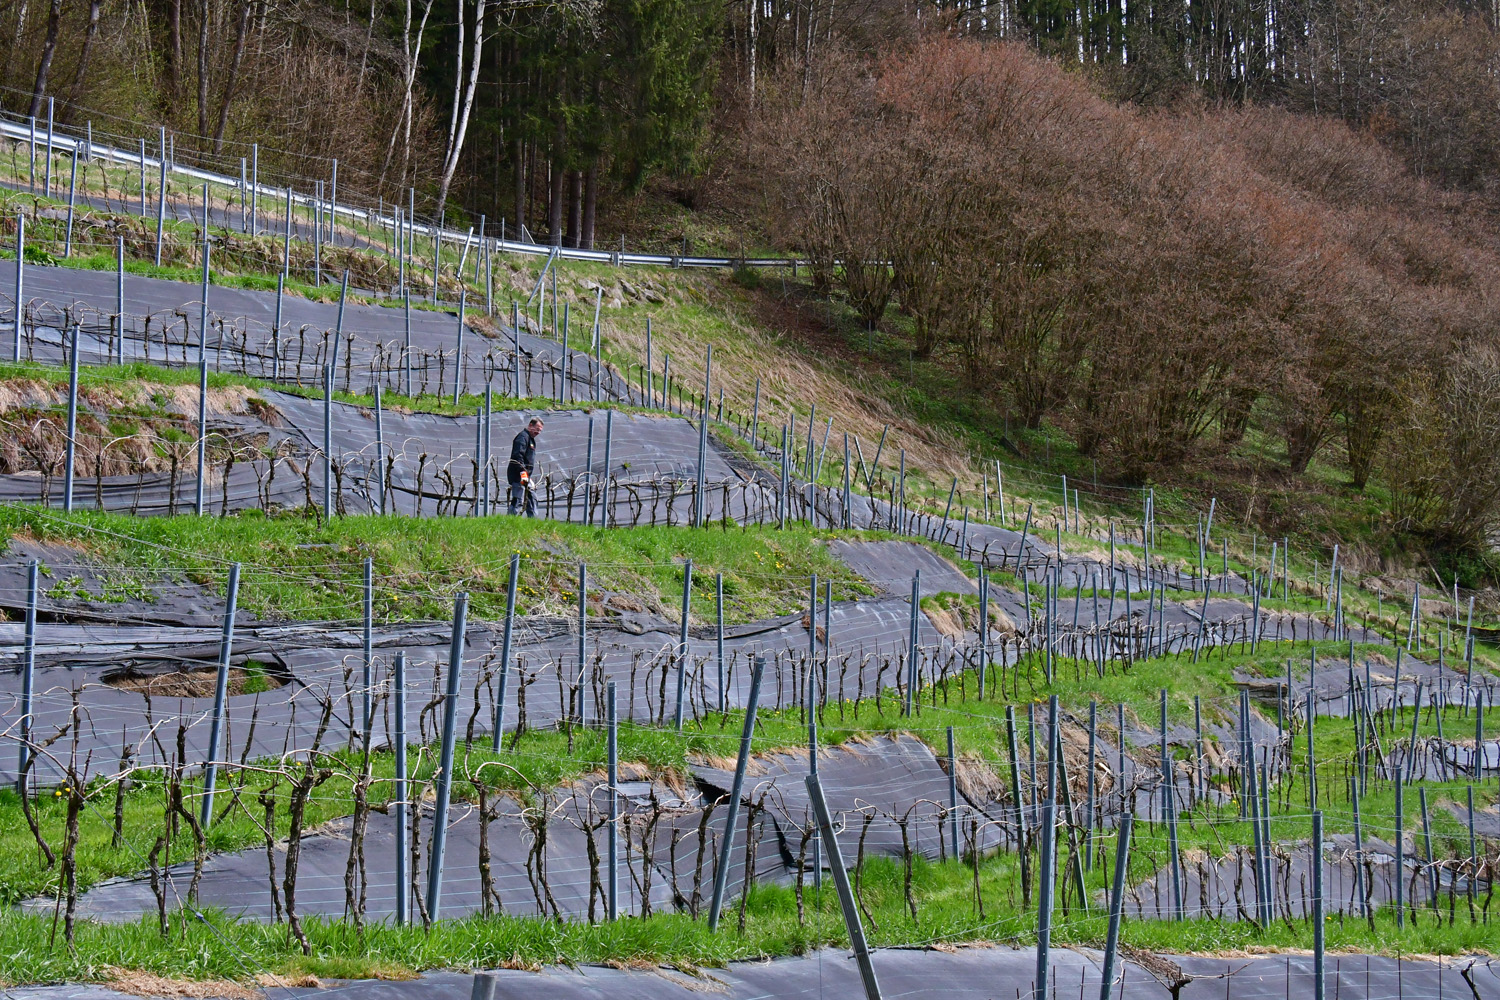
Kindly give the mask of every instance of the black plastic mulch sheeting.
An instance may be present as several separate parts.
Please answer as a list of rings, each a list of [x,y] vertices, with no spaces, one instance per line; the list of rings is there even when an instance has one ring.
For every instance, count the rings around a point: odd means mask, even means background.
[[[496,814],[488,829],[494,912],[578,918],[604,917],[603,873],[607,864],[606,834],[598,826],[606,814],[607,801],[597,781],[555,791],[526,810],[535,823],[544,807],[548,814],[544,855],[535,852],[534,827],[523,817],[521,803],[507,795],[490,803]],[[620,810],[625,818],[620,853],[621,913],[640,914],[643,886],[656,912],[674,908],[665,824],[654,838],[655,857],[649,867],[640,853],[652,787],[650,782],[621,783]],[[299,915],[346,916],[346,876],[351,848],[351,819],[345,816],[302,838],[295,898]],[[199,907],[220,909],[239,917],[269,921],[274,911],[266,852],[264,845],[236,853],[219,855],[208,860],[198,892]],[[483,912],[478,805],[470,803],[451,807],[440,916],[450,918]],[[364,845],[366,916],[373,921],[394,919],[396,902],[395,813],[372,811]],[[79,913],[100,920],[125,921],[157,910],[148,879],[137,877],[103,882],[82,895]],[[425,900],[432,820],[431,807],[424,807],[419,830],[421,850],[416,882]],[[169,910],[186,900],[193,865],[179,863],[167,873]],[[672,813],[697,806],[696,794],[684,801],[659,783],[654,786],[658,802]],[[282,839],[273,848],[278,893],[284,876],[286,842]],[[590,869],[587,830],[593,829],[599,869]],[[49,906],[45,898],[32,904],[42,912]],[[742,848],[735,867],[743,870]],[[471,791],[460,783],[455,792]]]
[[[950,802],[946,769],[923,742],[907,735],[868,739],[820,749],[818,769],[830,810],[844,821],[852,864],[860,837],[864,836],[866,856],[902,857],[904,853],[900,824],[907,824],[906,846],[913,852],[932,859],[951,855],[947,819]],[[764,808],[774,820],[783,855],[791,862],[801,854],[803,836],[811,836],[814,821],[804,779],[809,772],[809,755],[805,752],[760,755],[742,793],[744,801]],[[694,772],[706,795],[716,798],[729,794],[733,771],[695,766]],[[968,846],[968,818],[978,813],[959,795],[961,850]],[[866,830],[865,816],[872,818]]]
[[[848,518],[853,527],[905,528],[960,549],[963,557],[1014,570],[1020,555],[1035,579],[1050,566],[1065,587],[1118,585],[1146,589],[1140,569],[1094,552],[1060,557],[1044,536],[1032,531],[1021,553],[1021,533],[1009,527],[965,523],[962,510],[954,509],[946,520],[929,514],[911,514],[907,526],[895,525],[890,503],[854,492]],[[114,273],[31,266],[27,272],[26,294],[38,329],[28,335],[27,350],[38,359],[61,360],[62,328],[79,319],[85,324],[81,352],[87,364],[113,357],[108,324],[117,307]],[[564,404],[592,397],[593,361],[586,353],[567,350],[553,340],[504,328],[493,340],[471,329],[464,333],[464,390],[476,391],[487,383],[504,394],[516,391],[510,358],[518,344],[524,357],[538,364],[523,371],[523,394],[558,399]],[[269,332],[276,315],[276,296],[267,292],[211,287],[206,355],[212,367],[270,376]],[[156,316],[158,339],[165,320],[172,329],[170,350],[157,343],[154,358],[160,362],[164,349],[179,365],[196,362],[202,294],[200,285],[127,275],[125,279],[126,357],[132,360],[148,355],[141,339],[141,316]],[[404,381],[404,374],[392,367],[407,333],[404,309],[350,302],[344,309],[344,337],[336,378],[340,387],[365,392],[376,369],[388,384]],[[286,296],[282,301],[284,376],[317,385],[325,358],[324,334],[338,323],[339,305]],[[460,342],[457,315],[415,309],[411,319],[413,352],[425,355],[450,354],[446,375],[428,374],[427,390],[448,393],[455,387],[451,357]],[[819,523],[843,523],[839,490],[822,490],[817,501]],[[1215,591],[1247,593],[1246,581],[1233,574],[1214,576],[1211,557],[1206,572]],[[612,381],[603,395],[628,402],[636,399],[630,386],[605,372]],[[0,483],[0,498],[22,497],[26,483]],[[1173,586],[1195,589],[1193,574],[1173,570]],[[566,355],[570,360],[562,393],[558,362]],[[111,493],[122,493],[125,483],[106,483]],[[695,446],[679,459],[695,462]],[[237,484],[242,494],[252,483],[248,480]],[[472,431],[455,436],[471,441]]]
[[[595,777],[533,798],[526,806],[508,795],[497,799],[487,837],[493,882],[504,912],[582,918],[592,912],[602,916],[602,887],[606,861],[607,789]],[[702,909],[710,895],[726,818],[731,774],[712,767],[693,767],[693,782],[684,790],[645,780],[620,782],[622,911],[639,914],[644,889],[654,909]],[[853,864],[863,834],[867,856],[902,857],[901,821],[907,822],[910,849],[933,859],[952,853],[939,839],[947,836],[948,782],[943,768],[926,745],[906,735],[823,749],[818,768],[831,809],[843,824]],[[794,880],[800,867],[811,885],[814,859],[808,840],[812,823],[803,777],[809,772],[807,754],[779,753],[756,758],[743,795],[727,883],[732,891],[745,882],[747,832],[754,831],[756,880],[786,883]],[[337,916],[345,914],[350,818],[331,822],[302,840],[297,893],[298,913]],[[274,914],[265,849],[260,846],[209,859],[198,892],[199,904],[260,920]],[[477,804],[451,806],[441,914],[454,916],[483,911]],[[395,908],[394,813],[373,812],[365,841],[367,916],[376,920],[391,917]],[[137,877],[103,882],[83,894],[80,913],[97,919],[130,920],[157,907],[146,877]],[[169,907],[187,893],[193,865],[180,863],[169,871]],[[432,813],[425,808],[420,826],[425,874]],[[545,859],[534,850],[543,810],[548,814]],[[967,837],[968,817],[979,815],[961,799],[961,837]],[[274,847],[278,887],[282,878],[286,844]],[[228,786],[215,805],[221,811],[232,806]],[[54,901],[39,899],[31,905],[45,911]]]
[[[109,333],[117,305],[116,275],[112,272],[29,266],[24,280],[30,327],[23,343],[23,356],[54,361],[61,359],[62,329],[81,323],[80,355],[85,364],[107,363],[119,352]],[[561,387],[565,399],[592,398],[593,360],[587,353],[569,350],[565,385],[559,365],[565,350],[556,340],[534,335],[527,320],[517,338],[507,325],[494,339],[468,327],[463,336],[463,391],[480,391],[488,380],[499,393],[514,394],[513,361],[517,339],[525,362],[522,373],[522,395],[556,398]],[[200,284],[125,275],[126,361],[171,359],[174,364],[196,364],[202,303]],[[209,331],[204,349],[211,368],[268,378],[274,373],[271,332],[276,320],[275,292],[209,286]],[[405,371],[398,362],[406,337],[405,310],[389,300],[382,306],[349,301],[344,307],[343,336],[337,355],[336,388],[364,392],[370,387],[372,364],[387,374],[388,388],[404,388]],[[317,302],[290,294],[282,297],[281,374],[306,384],[319,384],[329,334],[339,323],[336,283],[329,302]],[[414,371],[413,390],[452,395],[454,387],[453,357],[459,342],[457,313],[423,308],[415,297],[411,314],[411,351],[416,358],[447,356],[443,370],[431,359],[427,372]],[[608,398],[632,399],[630,387],[606,368],[601,373]],[[7,282],[0,300],[13,299],[14,283]],[[508,305],[497,304],[497,320],[508,317]]]
[[[539,972],[497,970],[495,996],[508,1000],[688,1000],[707,994],[733,1000],[789,998],[846,1000],[864,995],[858,971],[849,952],[823,949],[801,957],[734,963],[723,969],[703,969],[701,979],[668,969],[654,970],[549,966]],[[1002,1000],[1031,995],[1036,974],[1035,950],[996,946],[937,951],[918,948],[880,949],[872,962],[885,997]],[[1116,975],[1125,977],[1114,994],[1141,1000],[1282,1000],[1313,995],[1313,956],[1301,955],[1241,957],[1165,956],[1195,980],[1175,993],[1133,961],[1122,959]],[[1487,957],[1458,957],[1439,963],[1376,956],[1328,955],[1325,970],[1326,995],[1344,1000],[1429,1000],[1441,996],[1500,1000],[1500,972]],[[412,981],[362,980],[319,987],[267,988],[269,998],[364,1000],[471,1000],[474,976],[462,972],[433,972]],[[1099,995],[1101,954],[1059,948],[1051,951],[1049,996]],[[121,994],[96,984],[10,988],[13,1000],[126,1000]],[[1473,991],[1465,982],[1464,969],[1473,980]]]
[[[214,627],[182,628],[154,625],[39,625],[35,733],[48,736],[71,716],[73,690],[78,688],[83,730],[79,749],[94,750],[96,762],[118,760],[124,743],[133,746],[138,766],[170,758],[179,720],[191,727],[187,739],[190,766],[206,752],[212,698],[146,696],[102,683],[109,672],[129,663],[176,663],[203,670],[217,662],[219,635]],[[306,749],[316,728],[319,696],[335,698],[333,740],[357,729],[363,666],[360,629],[352,624],[259,624],[236,630],[236,665],[254,657],[290,674],[291,683],[265,692],[229,696],[225,759],[240,760],[256,718],[250,759]],[[609,621],[590,620],[582,713],[592,723],[600,718],[606,680],[617,682],[621,718],[670,723],[675,710],[676,662],[685,669],[684,715],[691,720],[717,712],[720,684],[715,640],[700,633],[690,638],[688,655],[674,660],[676,629],[634,632]],[[866,697],[894,685],[908,633],[909,604],[888,600],[838,603],[832,610],[834,639],[827,696]],[[577,710],[571,690],[579,674],[575,623],[564,619],[521,619],[508,683],[504,729],[511,732],[519,722],[520,686],[525,677],[528,726],[547,725]],[[442,689],[450,629],[440,622],[400,627],[377,626],[372,676],[378,702],[375,743],[386,746],[393,730],[387,693],[395,651],[405,650],[408,660],[407,702],[412,740],[436,738],[432,699]],[[725,632],[724,688],[730,707],[743,706],[748,695],[751,658],[758,652],[768,656],[761,703],[766,709],[794,704],[806,684],[808,631],[797,616]],[[470,623],[457,713],[481,734],[492,732],[502,631],[495,623]],[[19,710],[23,625],[0,622],[0,702],[9,716]],[[942,638],[923,617],[918,619],[925,677],[964,666],[966,652]],[[0,775],[13,780],[16,756],[0,755]],[[55,768],[42,759],[37,779],[47,781]],[[886,692],[888,711],[897,711],[896,699]],[[820,673],[825,644],[818,642]]]
[[[201,591],[181,581],[151,578],[141,583],[160,603],[134,597],[118,605],[87,601],[86,623],[54,623],[50,594],[38,630],[36,732],[44,737],[68,720],[72,688],[79,688],[84,730],[80,749],[95,750],[95,761],[118,761],[123,745],[133,745],[135,764],[159,763],[170,755],[178,720],[188,725],[189,764],[201,757],[207,742],[209,698],[147,698],[100,682],[121,666],[183,664],[196,669],[211,668],[218,658],[219,631]],[[251,715],[257,716],[251,758],[306,748],[316,724],[316,698],[326,692],[336,699],[334,730],[341,735],[356,727],[362,668],[359,628],[351,623],[245,623],[236,631],[235,664],[253,658],[276,667],[291,683],[260,694],[230,696],[225,758],[238,760],[246,751]],[[668,722],[675,708],[677,626],[639,614],[590,618],[583,713],[596,720],[607,679],[618,683],[622,718]],[[833,604],[831,636],[819,636],[813,648],[826,698],[869,699],[880,689],[888,711],[897,712],[910,617],[910,603],[892,596]],[[575,620],[532,617],[520,620],[503,724],[510,730],[518,723],[520,677],[528,682],[527,719],[530,726],[552,723],[576,708],[569,690],[579,677]],[[760,652],[769,658],[761,703],[769,709],[797,704],[806,686],[810,634],[800,615],[726,629],[723,687],[731,708],[745,704],[750,658]],[[434,739],[431,713],[421,711],[442,684],[440,669],[446,662],[448,627],[434,622],[404,626],[376,626],[373,681],[379,695],[387,690],[394,651],[405,650],[409,658],[408,705],[414,738]],[[0,701],[14,712],[21,690],[20,664],[25,560],[32,555],[46,556],[56,578],[72,576],[79,560],[65,549],[60,556],[22,546],[0,559],[0,605],[10,609],[12,621],[0,624]],[[477,733],[491,732],[498,684],[494,674],[501,634],[495,623],[471,622],[460,699],[460,718],[474,717]],[[694,627],[685,657],[685,716],[696,720],[719,705],[720,669],[712,628]],[[978,650],[971,637],[958,644],[939,634],[925,614],[918,619],[922,677],[929,681],[973,665]],[[374,730],[377,744],[389,742],[389,703],[382,702]],[[109,577],[101,570],[85,579],[89,593],[103,593]],[[0,753],[0,776],[14,778],[15,755]],[[995,659],[1013,656],[1014,646],[991,649]],[[37,775],[44,782],[55,768],[42,760]],[[1335,681],[1343,672],[1329,668],[1318,673]],[[1016,597],[996,592],[1002,608]],[[1226,614],[1244,606],[1226,600]]]
[[[0,604],[14,621],[23,617],[27,598],[28,564],[33,558],[39,562],[39,618],[46,620],[106,625],[132,621],[168,626],[217,628],[224,612],[224,599],[187,580],[162,574],[127,573],[89,559],[81,550],[64,545],[43,543],[29,538],[10,538],[0,556]],[[256,620],[253,613],[241,610],[238,619],[250,624]]]
[[[920,572],[921,596],[926,597],[945,592],[970,595],[978,593],[975,583],[952,563],[920,543],[900,541],[858,541],[835,539],[829,543],[829,551],[862,578],[893,595],[909,597],[914,574]]]
[[[1367,835],[1360,853],[1352,835],[1331,835],[1324,843],[1324,872],[1325,914],[1356,920],[1362,919],[1361,893],[1376,910],[1395,904],[1395,851],[1391,843]],[[1254,852],[1248,845],[1231,854],[1209,857],[1198,851],[1182,854],[1180,867],[1185,919],[1256,920]],[[1268,854],[1275,919],[1303,920],[1311,917],[1312,864],[1308,842],[1288,843],[1282,840]],[[1406,906],[1420,908],[1415,920],[1425,919],[1434,894],[1443,908],[1451,885],[1461,908],[1467,906],[1468,882],[1465,877],[1423,866],[1421,837],[1408,835],[1403,873]],[[1127,916],[1155,920],[1174,920],[1172,880],[1164,836],[1158,837],[1149,850],[1139,842],[1132,847],[1162,865],[1156,875],[1127,890],[1124,908]],[[1272,838],[1286,838],[1288,823],[1272,821]],[[1387,825],[1389,821],[1367,814],[1366,821]],[[1481,894],[1487,891],[1488,881],[1476,885]]]
[[[1318,656],[1314,662],[1303,653],[1274,678],[1236,670],[1235,681],[1250,688],[1253,697],[1274,707],[1280,697],[1284,711],[1305,713],[1308,697],[1313,697],[1316,714],[1349,718],[1366,698],[1370,709],[1377,712],[1410,707],[1419,700],[1425,711],[1430,711],[1435,702],[1447,706],[1476,704],[1481,698],[1492,704],[1500,687],[1495,676],[1485,671],[1468,672],[1462,660],[1440,657],[1431,661],[1411,655],[1399,646],[1375,659],[1354,659],[1352,647],[1344,655]],[[1456,721],[1453,736],[1472,736],[1472,726],[1465,721]],[[1356,641],[1381,641],[1380,637],[1356,635]]]

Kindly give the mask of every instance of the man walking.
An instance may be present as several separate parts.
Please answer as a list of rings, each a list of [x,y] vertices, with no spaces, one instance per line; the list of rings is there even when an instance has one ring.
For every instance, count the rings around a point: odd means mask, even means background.
[[[536,517],[535,497],[532,492],[530,479],[534,471],[536,445],[535,440],[543,428],[543,420],[534,416],[513,440],[510,458],[507,469],[507,480],[509,487],[508,513],[512,515],[520,514],[524,508],[525,516]]]

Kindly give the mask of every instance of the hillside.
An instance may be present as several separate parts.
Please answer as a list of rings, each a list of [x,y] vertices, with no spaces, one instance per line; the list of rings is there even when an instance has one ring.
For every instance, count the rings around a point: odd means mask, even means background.
[[[1169,998],[1395,1000],[1495,993],[1500,971],[1500,787],[1493,707],[1500,694],[1500,169],[1500,6],[1453,0],[1192,3],[1001,0],[978,7],[897,2],[632,0],[109,3],[0,5],[0,679],[0,990],[7,1000],[324,1000],[885,997]]]
[[[1229,996],[1280,980],[1292,952],[1355,949],[1382,963],[1371,987],[1399,998],[1408,978],[1472,974],[1478,954],[1500,953],[1479,892],[1467,916],[1456,900],[1481,877],[1494,774],[1483,720],[1499,661],[1488,594],[1428,576],[1413,534],[1390,531],[1377,479],[1351,499],[1330,448],[1267,488],[1255,478],[1283,462],[1258,412],[1227,459],[1200,445],[1140,484],[1083,447],[1072,395],[1027,425],[948,336],[930,337],[898,260],[864,268],[904,294],[867,322],[849,285],[856,261],[698,267],[572,259],[526,246],[392,230],[394,220],[297,202],[290,239],[249,223],[233,178],[196,191],[177,177],[159,216],[133,216],[119,163],[95,163],[72,199],[10,193],[0,218],[25,220],[26,256],[0,267],[19,359],[0,364],[0,693],[15,754],[0,755],[0,929],[19,946],[0,955],[4,982],[258,998],[283,981],[344,992],[469,989],[502,966],[507,990],[592,990],[600,974],[660,987],[794,994],[801,962],[839,957],[863,920],[882,975],[928,976],[958,944],[980,942],[971,959],[1009,993],[1077,965],[1084,986],[1107,975],[1079,947],[1118,950],[1134,996],[1169,954],[1277,952],[1229,972]],[[526,487],[507,485],[515,446],[528,417],[544,417]],[[828,883],[836,840],[854,899]],[[1291,871],[1326,874],[1336,891],[1304,889]],[[1336,846],[1309,849],[1309,809]],[[1106,934],[1105,906],[1130,917],[1119,941]],[[1077,299],[1079,323],[1099,335],[1097,304]],[[1046,64],[1022,57],[1042,88],[1059,87]],[[819,827],[815,795],[839,818]]]
[[[1061,514],[1063,475],[1098,535],[1110,521],[1139,525],[1150,492],[1157,520],[1189,533],[1213,500],[1219,528],[1233,528],[1245,559],[1263,547],[1255,538],[1296,538],[1298,551],[1327,553],[1340,543],[1347,566],[1374,575],[1450,588],[1456,572],[1468,587],[1486,580],[1486,564],[1432,529],[1448,508],[1430,499],[1421,523],[1389,472],[1405,467],[1391,458],[1431,426],[1392,425],[1396,388],[1421,392],[1422,353],[1388,344],[1365,358],[1362,378],[1389,382],[1383,396],[1348,395],[1352,371],[1323,333],[1280,351],[1285,368],[1271,369],[1266,346],[1237,345],[1231,365],[1206,331],[1194,357],[1215,357],[1215,370],[1181,378],[1203,382],[1175,459],[1152,462],[1147,482],[1123,473],[1114,431],[1100,428],[1087,400],[1108,389],[1097,378],[1081,379],[1091,352],[1118,350],[1109,340],[1085,348],[1083,337],[1106,321],[1091,310],[1107,300],[1064,299],[1073,329],[1067,354],[1046,354],[1062,394],[1031,420],[1018,411],[1020,383],[980,372],[961,330],[925,332],[921,313],[892,298],[872,326],[848,268],[830,273],[815,264],[799,270],[635,270],[571,261],[557,264],[557,322],[570,318],[570,344],[587,349],[597,294],[605,358],[638,384],[650,319],[658,381],[666,361],[675,386],[701,391],[705,348],[715,351],[715,385],[744,423],[749,421],[760,382],[760,428],[766,440],[794,421],[800,449],[814,418],[825,483],[839,477],[843,435],[848,432],[853,464],[877,458],[889,477],[905,450],[911,499],[943,507],[956,478],[953,511],[982,510],[999,477],[1012,501],[1011,520],[1025,513],[1015,503],[1034,502],[1039,526]],[[1273,112],[1241,114],[1239,132],[1279,142],[1282,155],[1253,168],[1241,157],[1230,162],[1265,186],[1261,204],[1281,212],[1321,213],[1324,230],[1300,230],[1307,252],[1360,264],[1439,323],[1479,322],[1476,268],[1489,265],[1482,220],[1465,220],[1462,199],[1424,189],[1377,149],[1335,125],[1318,128]],[[79,192],[91,202],[74,220],[71,259],[63,260],[65,202],[32,194],[7,194],[4,213],[28,213],[28,258],[112,270],[111,234],[124,233],[130,273],[194,280],[201,269],[201,226],[192,224],[193,189],[180,190],[158,268],[151,222],[119,212],[128,171],[86,171]],[[313,285],[313,246],[295,242],[286,286],[291,293],[333,302],[338,269],[349,267],[356,298],[387,294],[398,273],[376,230],[339,225],[343,246],[324,240],[321,287]],[[248,236],[216,226],[211,277],[218,284],[273,290],[284,247],[276,235]],[[463,277],[471,304],[490,291],[500,321],[512,300],[532,301],[543,260],[497,253],[481,277],[477,259]],[[417,292],[431,286],[431,243],[415,247],[408,278]],[[460,246],[447,245],[441,274],[443,298],[457,299]],[[1386,193],[1366,198],[1352,179],[1333,188],[1333,177],[1362,177],[1376,167],[1386,171]],[[1111,274],[1111,256],[1100,255],[1088,280],[1134,282],[1138,294],[1148,294],[1143,275]],[[1169,314],[1141,307],[1139,335],[1147,345],[1165,333]],[[1420,339],[1430,366],[1461,343],[1459,332]],[[996,325],[984,366],[1021,364]],[[1151,127],[1189,128],[1219,143],[1208,119],[1152,117]],[[1070,100],[1093,100],[1037,63],[1036,94],[1058,85]],[[1151,387],[1137,366],[1121,388],[1160,395],[1171,383]],[[1287,449],[1309,419],[1314,437],[1295,460]],[[209,193],[237,224],[234,190]],[[1081,279],[1082,259],[1048,281]],[[1397,265],[1392,259],[1402,246],[1426,256]],[[1188,239],[1207,221],[1192,215],[1181,220]],[[1362,467],[1351,462],[1350,442],[1366,441]],[[1365,426],[1354,424],[1344,400],[1361,403]],[[1248,339],[1249,332],[1231,320],[1221,336]],[[1249,399],[1248,410],[1232,420],[1224,406]],[[1481,502],[1470,512],[1479,524],[1495,513]],[[1368,477],[1363,489],[1350,487],[1359,468]],[[554,321],[549,276],[547,326]],[[1356,235],[1383,231],[1377,244]],[[1341,205],[1363,213],[1343,220]],[[299,233],[311,219],[299,209]]]

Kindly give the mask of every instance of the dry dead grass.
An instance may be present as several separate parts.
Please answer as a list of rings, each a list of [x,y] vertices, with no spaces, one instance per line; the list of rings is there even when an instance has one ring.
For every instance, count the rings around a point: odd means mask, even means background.
[[[956,763],[956,779],[960,791],[969,801],[979,803],[1005,800],[1008,796],[1008,790],[999,772],[982,759],[976,757],[960,756]]]
[[[85,475],[121,476],[168,471],[175,453],[180,467],[192,447],[163,434],[169,429],[186,434],[196,418],[198,398],[196,385],[167,386],[141,382],[122,382],[107,388],[88,386],[80,390],[79,463]],[[0,380],[0,474],[57,473],[61,468],[66,443],[65,426],[66,391],[64,387],[26,378]],[[248,386],[210,388],[206,408],[211,417],[254,415],[274,426],[280,415]],[[118,434],[115,416],[133,428],[132,433]]]
[[[306,973],[295,973],[283,975],[274,975],[267,973],[261,973],[256,976],[256,981],[258,985],[269,988],[293,987],[302,988],[320,988],[323,984],[317,977]]]
[[[789,340],[790,328],[772,329],[743,291],[725,282],[719,273],[679,271],[669,277],[628,274],[624,278],[639,297],[620,293],[618,283],[604,281],[605,295],[600,325],[612,352],[644,362],[647,316],[652,318],[652,361],[659,378],[664,354],[670,353],[672,380],[695,388],[703,385],[705,348],[712,344],[714,394],[723,389],[727,406],[748,415],[759,379],[761,427],[765,435],[798,414],[798,437],[805,442],[808,404],[816,404],[816,443],[820,445],[828,417],[835,421],[824,469],[842,447],[842,432],[859,437],[868,463],[885,424],[891,427],[882,464],[888,466],[894,441],[906,450],[909,470],[920,470],[936,482],[957,475],[962,483],[979,484],[978,467],[964,442],[954,435],[909,417],[834,359],[815,359]],[[558,297],[591,323],[596,281],[563,267],[559,272]],[[652,294],[665,300],[659,304],[648,300]]]
[[[926,616],[939,634],[955,640],[962,640],[966,633],[965,627],[951,611],[935,608],[925,609]]]
[[[217,676],[217,668],[205,667],[200,669],[182,670],[159,673],[144,673],[124,672],[108,677],[104,684],[119,690],[137,692],[150,697],[211,697],[214,693]],[[244,694],[250,674],[242,668],[232,668],[229,672],[229,695]],[[284,686],[284,680],[271,671],[257,675],[267,688],[278,688]]]
[[[107,967],[104,983],[111,988],[125,994],[142,997],[168,997],[207,1000],[218,998],[225,1000],[261,1000],[262,995],[260,991],[240,983],[222,979],[194,980],[175,979],[142,970]],[[269,985],[285,985],[279,982]]]

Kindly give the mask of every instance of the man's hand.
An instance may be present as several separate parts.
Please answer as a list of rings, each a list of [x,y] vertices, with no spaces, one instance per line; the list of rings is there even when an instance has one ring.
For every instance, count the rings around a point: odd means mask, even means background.
[[[523,469],[520,473],[520,481],[522,485],[529,485],[529,473]]]

